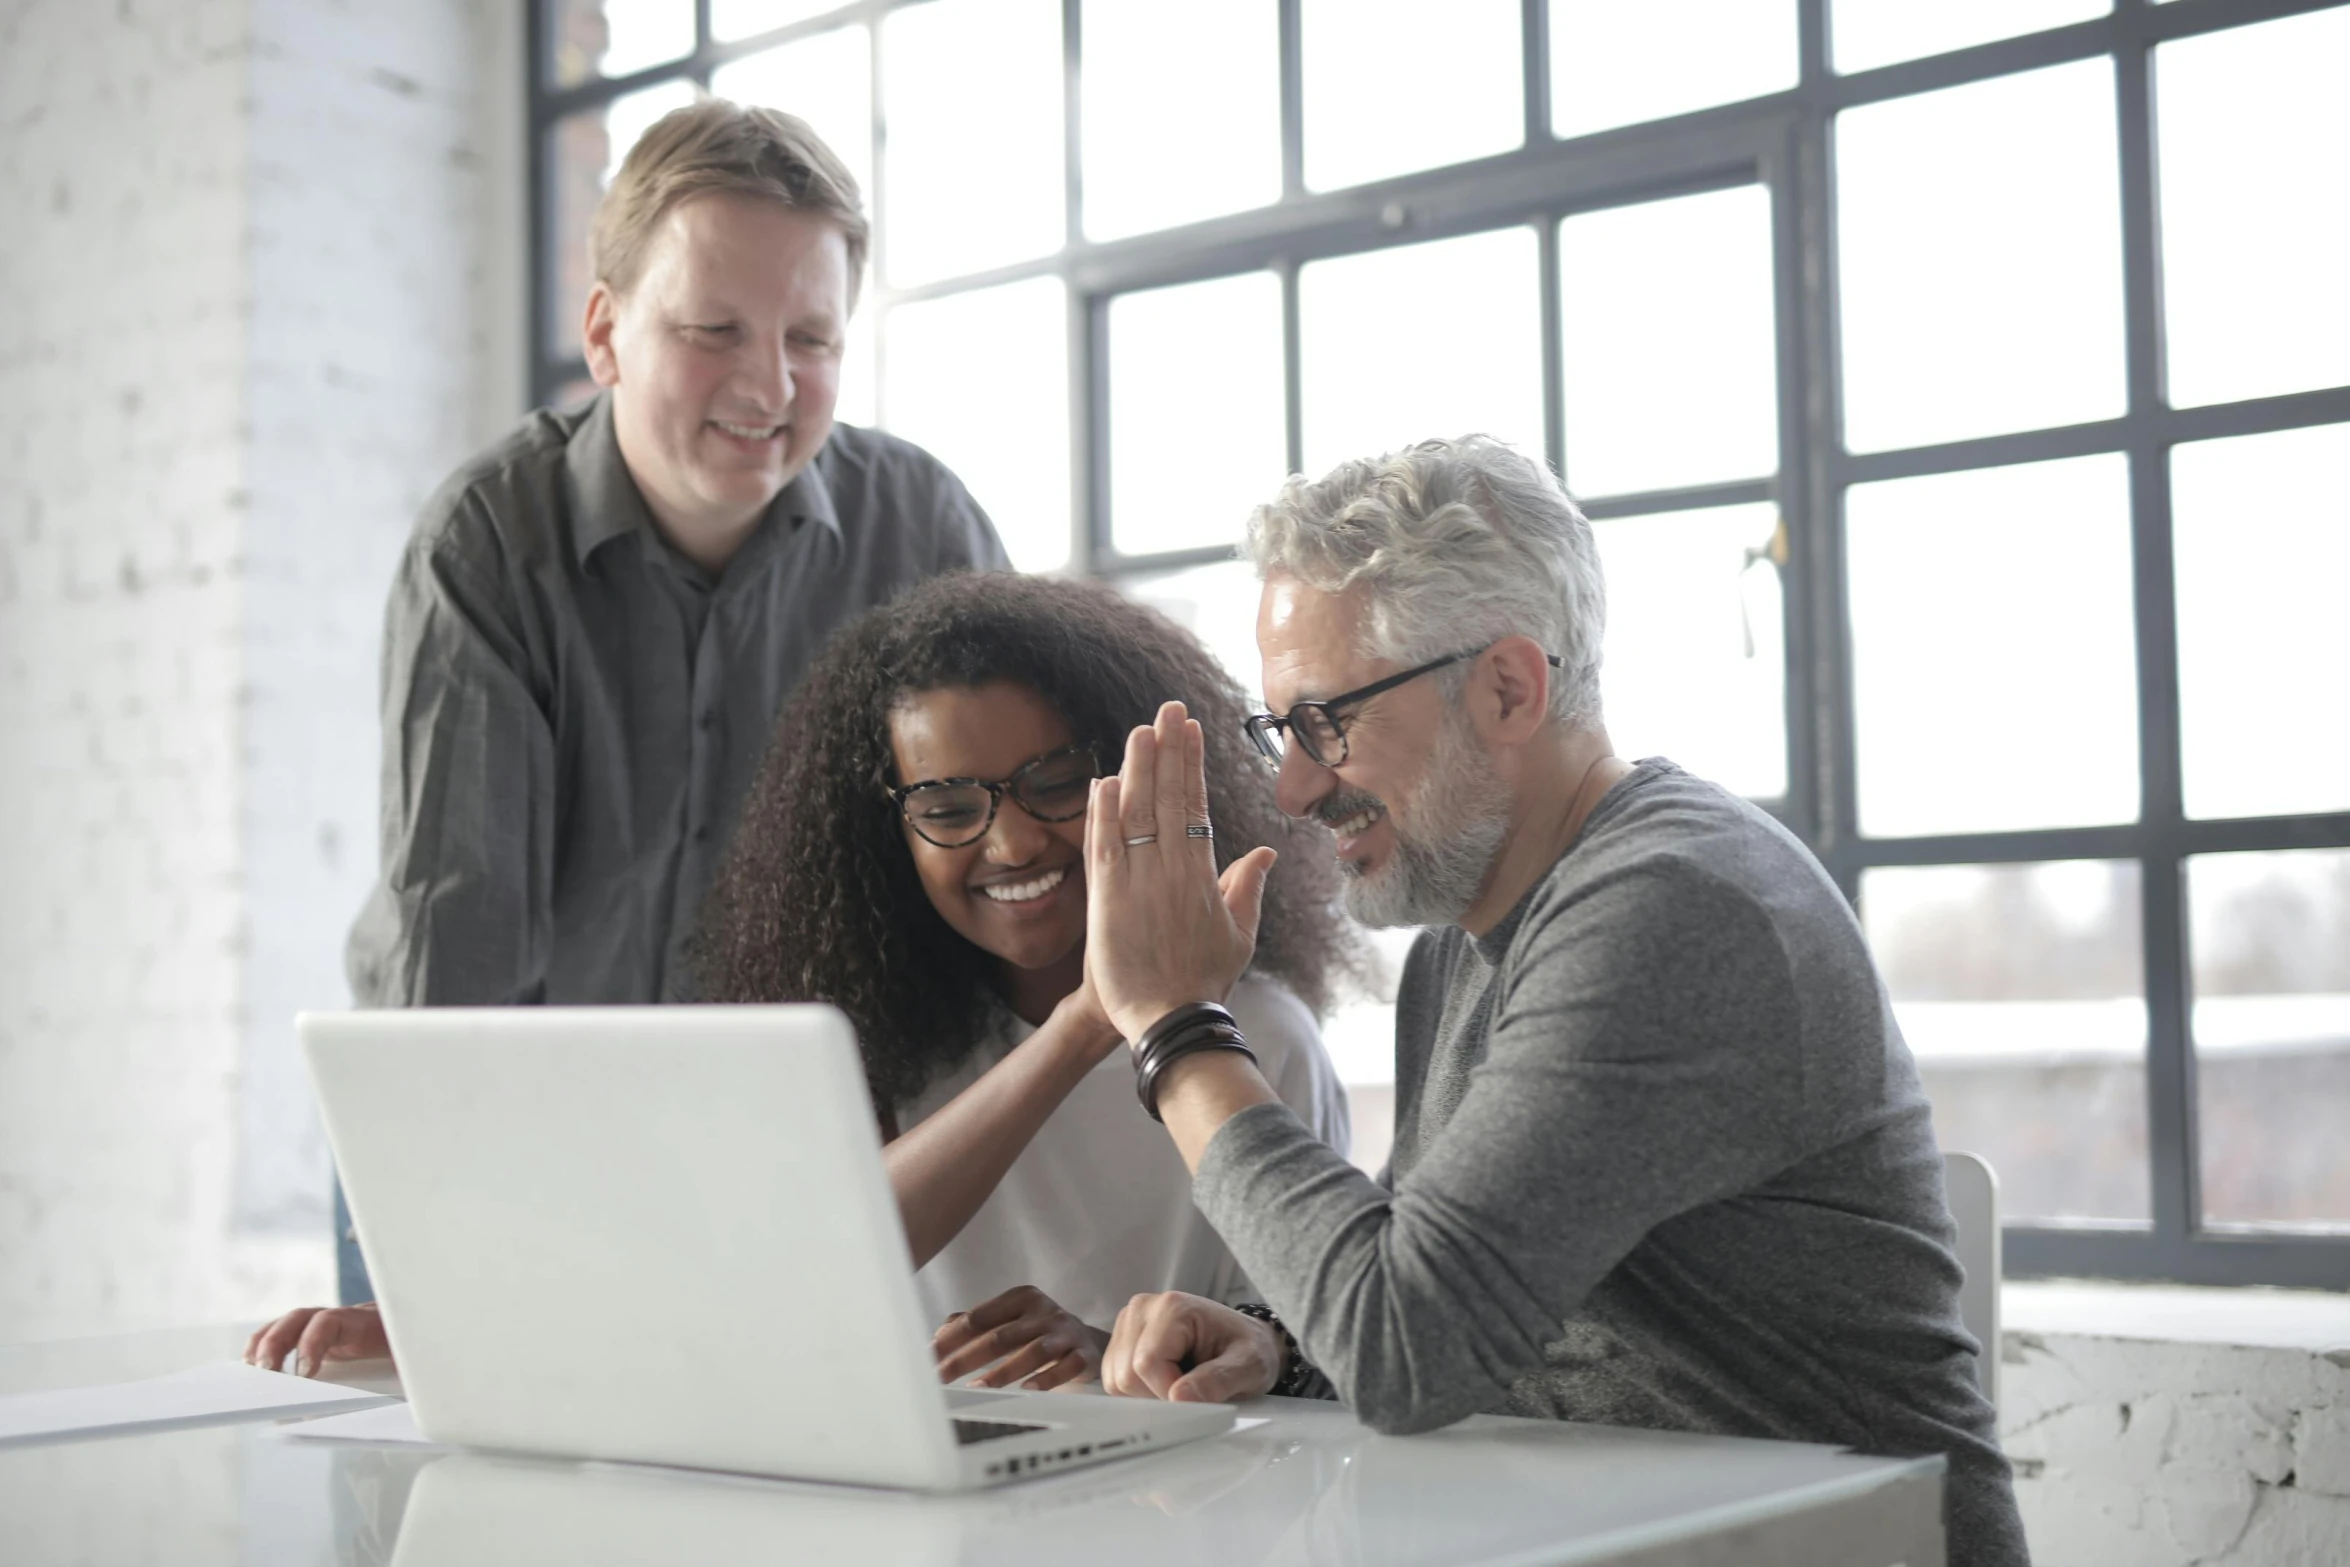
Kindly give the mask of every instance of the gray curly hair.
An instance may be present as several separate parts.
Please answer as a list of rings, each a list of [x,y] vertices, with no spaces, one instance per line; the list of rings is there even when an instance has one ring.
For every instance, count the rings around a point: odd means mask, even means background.
[[[1551,686],[1550,714],[1564,724],[1591,727],[1602,717],[1599,677],[1606,608],[1604,584],[1592,528],[1547,467],[1491,437],[1423,441],[1400,452],[1345,462],[1317,481],[1293,475],[1274,500],[1258,507],[1250,518],[1243,550],[1261,578],[1281,573],[1333,595],[1362,584],[1367,594],[1363,653],[1410,666],[1519,633],[1535,639],[1562,664]],[[1465,671],[1445,670],[1456,691]]]

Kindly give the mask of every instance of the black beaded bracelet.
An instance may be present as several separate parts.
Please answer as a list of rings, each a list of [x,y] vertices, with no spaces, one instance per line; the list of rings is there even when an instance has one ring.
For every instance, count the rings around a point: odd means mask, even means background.
[[[1275,1382],[1267,1391],[1277,1396],[1305,1396],[1308,1390],[1320,1381],[1319,1373],[1306,1361],[1295,1337],[1269,1305],[1250,1302],[1234,1306],[1235,1311],[1271,1326],[1284,1346],[1283,1367]]]

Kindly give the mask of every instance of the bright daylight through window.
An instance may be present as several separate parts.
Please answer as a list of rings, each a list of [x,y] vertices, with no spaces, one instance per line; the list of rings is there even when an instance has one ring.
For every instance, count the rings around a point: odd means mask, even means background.
[[[1670,756],[1777,814],[1856,902],[1949,1145],[1984,1153],[2006,1183],[2011,1270],[2284,1285],[2340,1278],[2350,1258],[2350,730],[2341,693],[2350,683],[2350,290],[2350,3],[2283,0],[2254,9],[2081,0],[1547,0],[1199,0],[546,0],[534,40],[535,387],[546,398],[587,393],[576,351],[587,214],[636,135],[701,88],[807,117],[864,182],[877,233],[840,408],[928,445],[970,482],[1021,568],[1099,574],[1196,629],[1252,692],[1254,587],[1231,546],[1282,477],[1427,436],[1485,431],[1549,460],[1592,514],[1610,586],[1604,698],[1619,750]],[[1333,1020],[1330,1045],[1355,1097],[1359,1161],[1384,1155],[1389,1013],[1371,1000]]]

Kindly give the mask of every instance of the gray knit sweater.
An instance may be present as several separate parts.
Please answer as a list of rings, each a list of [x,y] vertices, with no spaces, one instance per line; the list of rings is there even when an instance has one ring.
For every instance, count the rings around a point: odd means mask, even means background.
[[[1482,939],[1453,927],[1424,934],[1406,963],[1397,1010],[1397,1133],[1390,1167],[1377,1182],[1350,1168],[1279,1104],[1251,1107],[1218,1131],[1196,1175],[1195,1201],[1346,1402],[1381,1431],[1422,1432],[1479,1411],[1821,1442],[1879,1453],[1947,1455],[1947,1522],[1953,1567],[2019,1567],[2027,1560],[2020,1522],[1957,1307],[1960,1279],[1927,1100],[1849,906],[1806,849],[1762,811],[1660,760],[1648,760],[1607,794],[1557,865]]]

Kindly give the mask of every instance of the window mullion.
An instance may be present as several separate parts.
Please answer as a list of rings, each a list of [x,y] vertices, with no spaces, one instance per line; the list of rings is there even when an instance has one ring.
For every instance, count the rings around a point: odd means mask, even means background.
[[[1549,0],[1521,0],[1522,66],[1525,146],[1532,147],[1552,139],[1552,124],[1549,34]]]
[[[2177,850],[2182,810],[2176,621],[2167,448],[2161,443],[2164,400],[2151,48],[2132,37],[2116,53],[2130,474],[2142,816],[2151,844],[2141,875],[2148,1031],[2146,1073],[2152,1214],[2157,1237],[2184,1239],[2201,1226],[2193,1062],[2190,1036],[2182,860]],[[2139,10],[2137,0],[2124,0],[2125,11]]]
[[[1838,319],[1832,111],[1828,106],[1829,0],[1800,0],[1799,17],[1804,109],[1795,132],[1797,144],[1787,183],[1796,206],[1800,339],[1802,466],[1798,479],[1799,513],[1789,518],[1796,569],[1803,574],[1805,670],[1789,679],[1790,701],[1799,689],[1808,693],[1806,722],[1790,724],[1790,736],[1808,739],[1809,755],[1790,777],[1808,777],[1811,842],[1850,897],[1857,888],[1854,692],[1850,676],[1850,619],[1844,557],[1844,463],[1841,439],[1841,374]]]
[[[1277,0],[1282,183],[1284,202],[1304,196],[1303,157],[1302,0]]]
[[[1277,264],[1282,291],[1284,386],[1285,458],[1288,471],[1293,474],[1303,471],[1302,333],[1300,315],[1300,270],[1295,261],[1286,259]]]
[[[1070,545],[1068,570],[1079,576],[1092,574],[1095,562],[1109,554],[1108,465],[1106,448],[1109,432],[1106,308],[1098,310],[1093,298],[1072,285],[1067,296],[1070,453]],[[1081,242],[1083,232],[1082,113],[1082,0],[1061,0],[1063,56],[1064,255]]]
[[[1541,366],[1545,459],[1551,468],[1572,491],[1573,479],[1566,471],[1565,444],[1563,308],[1561,270],[1561,222],[1547,212],[1535,220],[1538,240],[1539,319],[1542,336]]]

